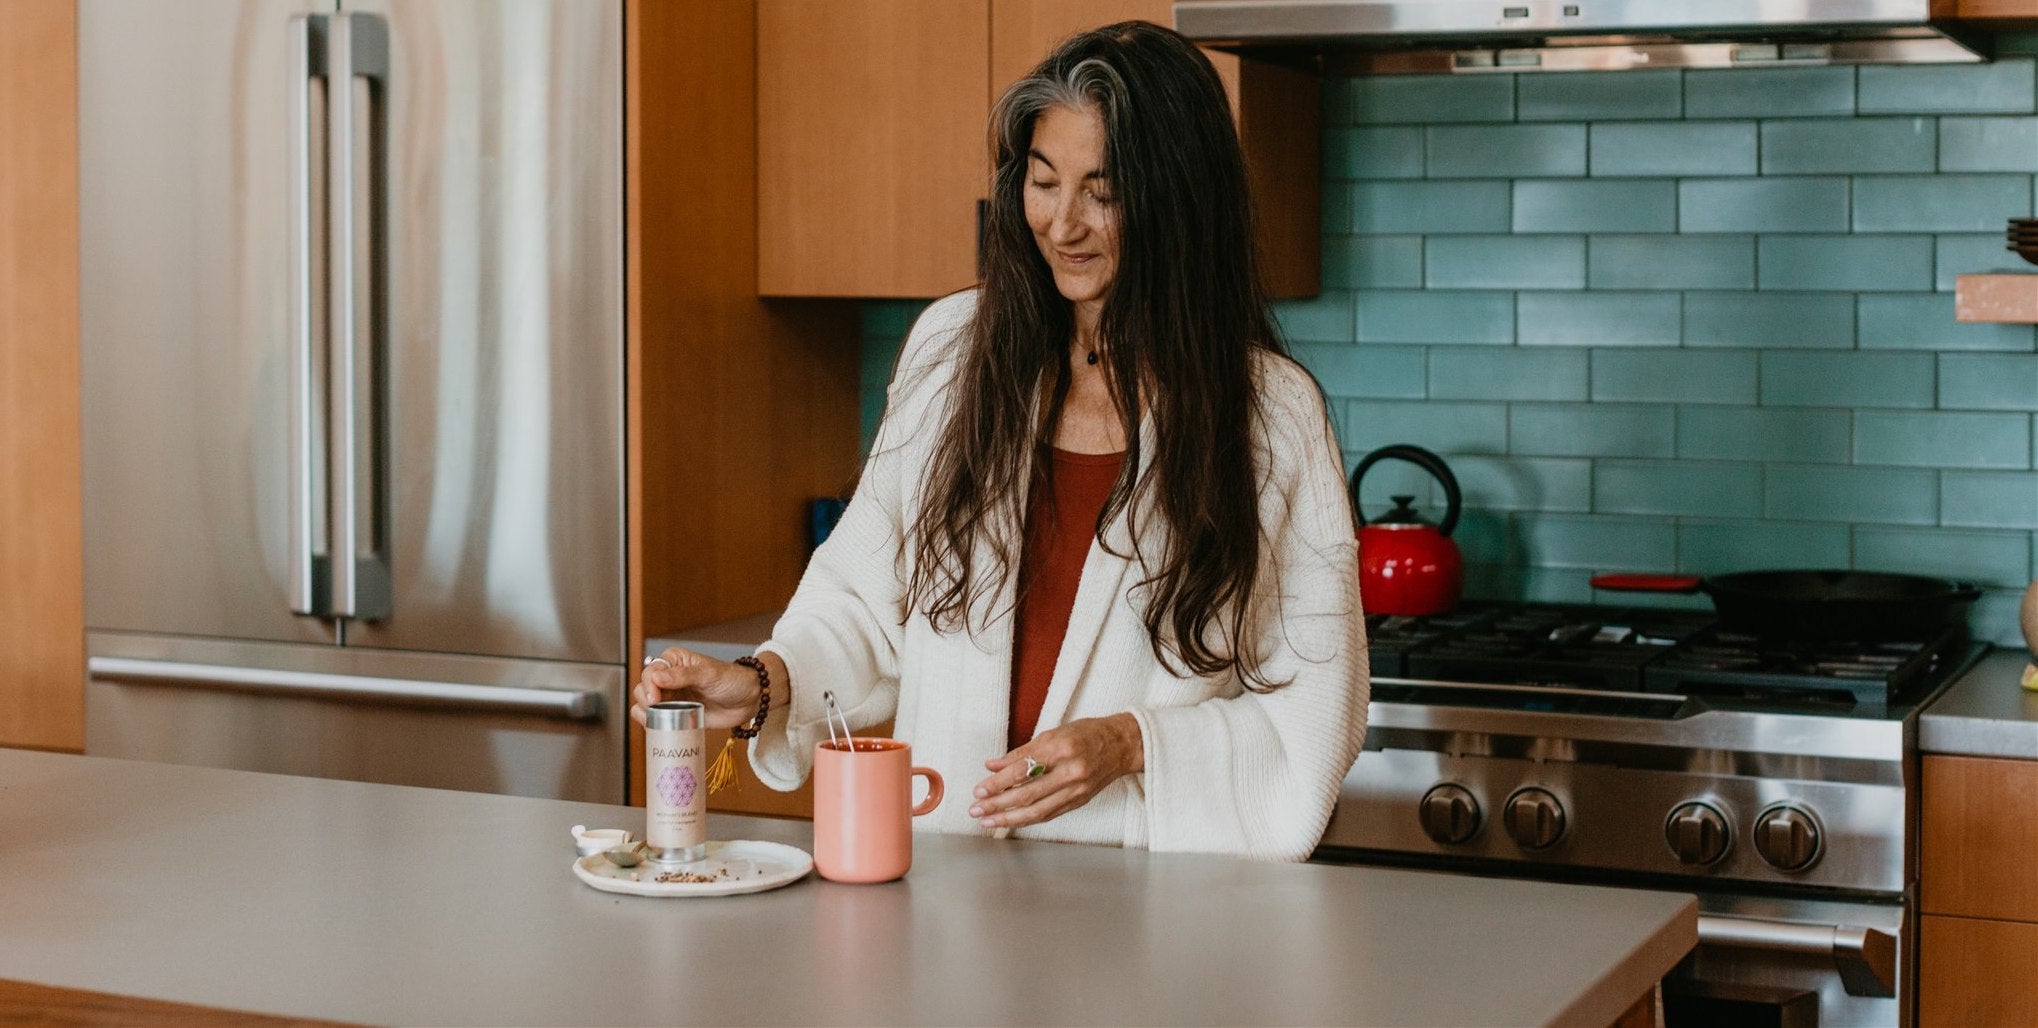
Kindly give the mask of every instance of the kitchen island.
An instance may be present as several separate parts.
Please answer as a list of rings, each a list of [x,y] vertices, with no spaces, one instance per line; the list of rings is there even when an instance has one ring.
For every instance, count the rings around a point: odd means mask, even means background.
[[[773,892],[711,899],[647,899],[596,892],[573,877],[570,826],[642,828],[642,811],[631,808],[0,750],[0,979],[265,1014],[371,1023],[1395,1024],[1608,1024],[1638,1001],[1696,942],[1696,904],[1690,896],[1350,867],[1258,864],[1234,859],[968,837],[917,835],[914,868],[904,881],[878,886],[836,885],[813,876]],[[709,835],[812,846],[806,822],[716,816]]]

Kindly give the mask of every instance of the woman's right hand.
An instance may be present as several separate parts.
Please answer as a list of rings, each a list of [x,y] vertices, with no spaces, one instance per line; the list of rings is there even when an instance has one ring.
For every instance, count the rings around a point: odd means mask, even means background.
[[[707,728],[726,729],[747,723],[755,716],[759,702],[758,675],[752,668],[718,660],[680,647],[671,647],[648,661],[632,694],[631,717],[641,725],[646,721],[646,708],[654,703],[675,700],[698,702],[704,706],[704,723]]]

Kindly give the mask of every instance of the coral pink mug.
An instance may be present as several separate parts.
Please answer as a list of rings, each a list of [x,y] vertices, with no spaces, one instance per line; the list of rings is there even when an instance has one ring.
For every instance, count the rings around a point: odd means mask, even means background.
[[[816,745],[814,776],[814,856],[816,869],[828,880],[850,883],[887,882],[905,876],[911,865],[911,817],[934,811],[944,795],[941,775],[929,768],[912,766],[909,744],[891,739],[857,737],[846,745],[827,740]],[[929,783],[928,797],[916,807],[911,803],[912,778],[925,775]]]

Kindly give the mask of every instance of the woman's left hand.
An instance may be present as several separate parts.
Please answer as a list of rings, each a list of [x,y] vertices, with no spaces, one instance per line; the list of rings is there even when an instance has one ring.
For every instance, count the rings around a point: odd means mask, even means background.
[[[1082,806],[1119,777],[1144,770],[1143,740],[1138,723],[1129,713],[1100,718],[1080,719],[1047,731],[1004,755],[985,762],[992,774],[975,787],[969,812],[984,828],[1015,828],[1041,823]],[[1028,756],[1046,771],[1029,777]]]

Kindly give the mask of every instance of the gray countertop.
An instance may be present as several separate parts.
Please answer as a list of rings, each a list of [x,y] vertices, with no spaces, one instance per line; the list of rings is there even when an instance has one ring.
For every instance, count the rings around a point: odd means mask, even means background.
[[[1918,739],[1920,751],[1939,754],[2038,759],[2038,694],[2024,690],[2019,683],[2032,655],[2015,648],[1994,650],[1945,690],[1919,717]]]
[[[812,877],[769,893],[713,899],[646,899],[595,892],[571,876],[570,825],[642,828],[642,812],[631,808],[0,750],[0,978],[274,1014],[381,1023],[1009,1023],[1608,1024],[1696,944],[1696,905],[1691,896],[1349,867],[1261,864],[1226,858],[920,834],[910,877],[891,885],[845,886]],[[716,816],[710,835],[811,845],[807,823]]]

